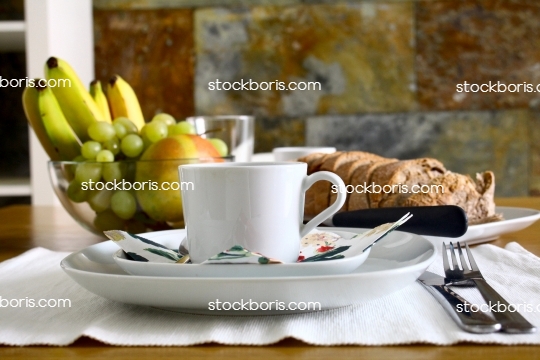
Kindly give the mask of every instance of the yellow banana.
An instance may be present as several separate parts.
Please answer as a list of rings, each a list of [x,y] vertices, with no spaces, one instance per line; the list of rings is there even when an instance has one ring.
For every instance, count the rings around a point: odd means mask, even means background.
[[[56,86],[51,88],[67,120],[78,137],[83,141],[89,140],[87,129],[96,121],[106,121],[100,109],[76,73],[67,62],[55,57],[52,57],[47,60],[45,67],[45,73],[48,80],[56,80]]]
[[[26,117],[28,121],[45,151],[51,160],[55,161],[60,160],[60,156],[53,145],[47,134],[41,118],[38,101],[39,95],[38,90],[34,87],[27,87],[24,91],[22,97],[23,106]],[[40,79],[34,79],[36,84]]]
[[[63,113],[59,104],[51,88],[47,86],[38,86],[38,106],[42,121],[44,127],[47,135],[55,150],[61,160],[72,160],[81,154],[81,144],[75,133],[71,127]]]
[[[97,105],[101,111],[105,121],[109,123],[112,123],[111,115],[107,99],[103,91],[100,80],[93,80],[90,84],[90,93]]]
[[[136,95],[132,87],[118,75],[112,77],[107,86],[107,95],[113,119],[120,117],[126,117],[134,123],[140,131],[145,124],[145,123],[141,108]]]

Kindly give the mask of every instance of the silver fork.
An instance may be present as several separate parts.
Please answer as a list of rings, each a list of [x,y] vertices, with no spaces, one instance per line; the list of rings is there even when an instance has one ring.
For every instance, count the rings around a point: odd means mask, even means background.
[[[475,285],[490,307],[494,304],[498,305],[492,309],[499,310],[499,304],[504,304],[506,310],[503,312],[493,311],[492,314],[501,325],[501,331],[509,333],[532,333],[536,331],[536,327],[531,324],[516,311],[509,311],[510,304],[487,283],[480,271],[467,244],[465,246],[469,263],[464,257],[461,244],[457,241],[457,248],[460,259],[459,263],[454,251],[454,246],[451,241],[449,247],[451,256],[452,268],[450,268],[446,252],[447,248],[443,242],[443,264],[446,278],[445,281],[447,285],[455,285],[460,286]],[[461,262],[461,269],[458,267]]]

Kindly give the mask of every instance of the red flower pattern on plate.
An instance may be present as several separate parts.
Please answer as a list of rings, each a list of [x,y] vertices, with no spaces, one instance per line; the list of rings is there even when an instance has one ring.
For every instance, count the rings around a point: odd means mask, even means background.
[[[336,247],[334,246],[328,246],[328,244],[325,245],[327,246],[322,246],[316,249],[316,252],[322,253],[333,249]]]

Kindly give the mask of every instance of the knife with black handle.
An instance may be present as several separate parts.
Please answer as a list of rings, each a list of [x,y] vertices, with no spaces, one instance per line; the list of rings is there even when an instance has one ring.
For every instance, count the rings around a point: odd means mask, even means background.
[[[445,281],[443,277],[427,271],[420,276],[419,281],[437,300],[445,310],[453,319],[459,327],[468,332],[475,333],[491,333],[501,330],[501,324],[476,308],[476,312],[471,304],[459,295],[454,292],[445,285]]]
[[[394,222],[409,212],[414,216],[399,228],[398,230],[423,235],[455,238],[464,235],[468,228],[468,222],[466,214],[461,207],[452,205],[446,205],[442,206],[397,207],[393,208],[383,208],[360,210],[337,213],[323,223],[330,226],[342,227],[373,228],[385,223]]]

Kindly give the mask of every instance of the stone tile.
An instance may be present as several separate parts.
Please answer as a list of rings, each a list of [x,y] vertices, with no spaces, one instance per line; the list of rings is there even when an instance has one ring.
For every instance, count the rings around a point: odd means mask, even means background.
[[[307,146],[334,146],[341,150],[362,150],[372,152],[387,157],[395,157],[405,159],[419,157],[429,152],[431,139],[435,138],[440,131],[439,127],[443,121],[442,116],[436,117],[426,114],[412,113],[378,114],[341,116],[337,115],[312,117],[308,118],[306,126],[306,138]]]
[[[532,102],[540,100],[538,93],[521,91],[517,92],[457,92],[456,85],[466,82],[470,84],[504,83],[508,84],[540,84],[540,49],[538,41],[540,37],[540,3],[536,1],[520,0],[465,0],[461,1],[418,1],[416,18],[417,36],[417,52],[416,63],[418,83],[418,100],[422,109],[428,110],[463,109],[497,109],[526,107]]]
[[[392,3],[380,4],[370,3],[327,5],[307,5],[284,7],[255,6],[249,9],[233,10],[224,8],[200,9],[195,11],[195,28],[197,61],[196,78],[196,112],[203,114],[248,113],[266,117],[286,116],[295,117],[313,114],[342,114],[373,111],[407,111],[415,108],[413,34],[413,5],[409,3]],[[262,90],[212,91],[208,88],[209,82],[217,80],[230,82],[242,80],[262,82],[319,81],[322,89],[309,91]]]
[[[227,7],[248,6],[263,5],[293,5],[302,3],[309,4],[324,4],[353,3],[376,2],[380,0],[93,0],[93,7],[99,9],[144,9],[171,8],[204,7],[214,6]],[[393,2],[412,2],[421,0],[391,0]],[[440,1],[438,0],[423,0],[421,1]]]
[[[361,150],[373,152],[384,156],[404,159],[428,156],[441,160],[450,171],[473,175],[477,172],[488,170],[494,171],[497,181],[497,196],[526,196],[529,192],[529,174],[530,148],[534,138],[530,136],[531,113],[527,110],[510,110],[495,112],[480,111],[458,112],[397,113],[396,114],[343,116],[324,116],[308,118],[306,125],[306,142],[308,146],[335,146],[341,150]]]
[[[257,118],[255,122],[255,153],[266,152],[271,152],[273,148],[277,147],[292,146],[305,146],[305,119],[297,118],[292,119],[288,118],[267,119],[263,118]]]
[[[104,82],[117,73],[132,85],[139,98],[146,119],[150,119],[156,112],[167,112],[178,118],[194,115],[193,88],[194,84],[193,31],[193,12],[187,9],[168,10],[94,11],[95,51],[96,77]]]
[[[291,5],[301,3],[301,0],[93,0],[93,4],[94,8],[101,9],[149,9],[172,8],[187,8],[204,7],[217,6],[234,7],[243,6],[266,5]]]

